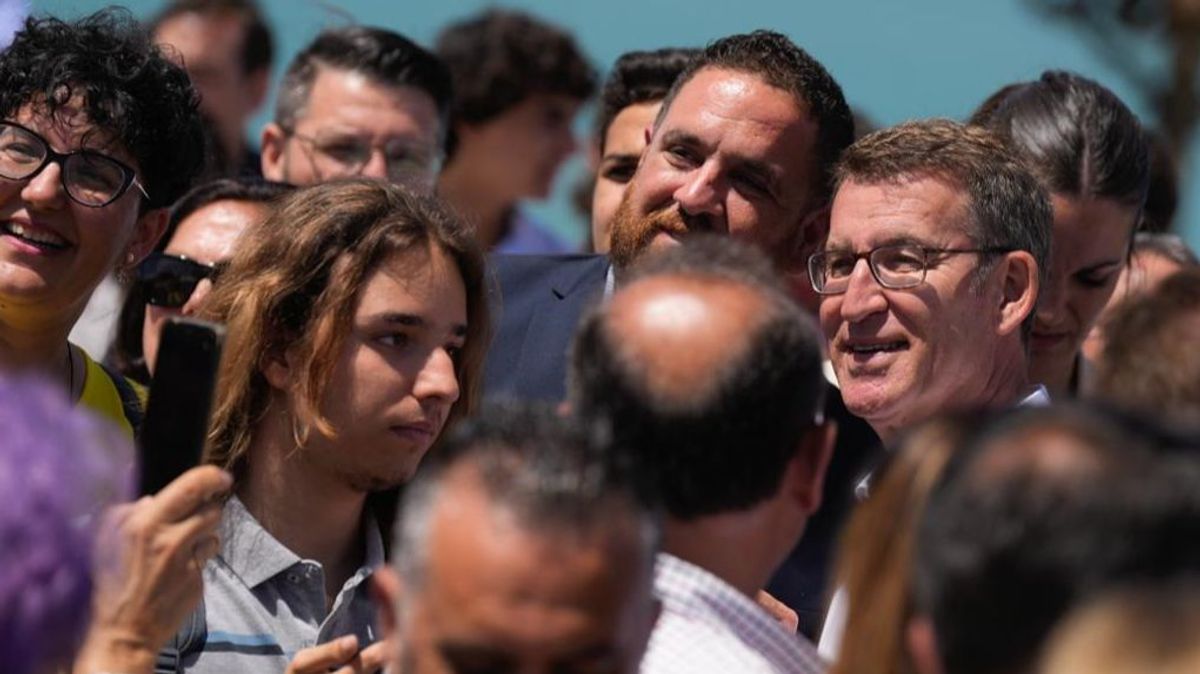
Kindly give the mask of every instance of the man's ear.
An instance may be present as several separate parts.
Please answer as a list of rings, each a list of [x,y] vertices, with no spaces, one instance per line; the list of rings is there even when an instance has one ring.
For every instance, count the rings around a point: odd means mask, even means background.
[[[905,638],[910,658],[918,674],[943,674],[943,669],[938,650],[936,633],[930,619],[925,616],[916,616],[910,619],[906,627]]]
[[[810,515],[816,512],[822,501],[825,475],[831,459],[836,436],[836,422],[828,421],[809,430],[801,441],[801,445],[787,467],[785,473],[785,487],[801,511]]]
[[[118,263],[134,266],[152,252],[155,246],[163,235],[167,226],[169,213],[167,208],[157,208],[145,212],[137,219],[132,236],[125,247],[124,258]]]
[[[823,245],[829,233],[831,207],[827,204],[817,209],[809,212],[801,217],[796,231],[791,242],[791,253],[788,265],[788,270],[806,271],[807,259]]]
[[[400,634],[400,626],[399,603],[403,594],[403,582],[392,567],[386,564],[371,574],[370,593],[376,605],[379,625],[382,633],[381,639],[390,639],[396,651],[388,654],[387,662],[392,663],[399,662]]]
[[[286,182],[285,175],[285,154],[287,138],[287,134],[278,124],[271,122],[264,127],[261,136],[260,148],[261,154],[261,168],[264,178],[278,182]]]
[[[1001,336],[1019,330],[1025,319],[1035,311],[1039,290],[1038,265],[1034,257],[1028,251],[1016,250],[1005,254],[1001,263],[1003,267],[1003,282],[997,331]]]

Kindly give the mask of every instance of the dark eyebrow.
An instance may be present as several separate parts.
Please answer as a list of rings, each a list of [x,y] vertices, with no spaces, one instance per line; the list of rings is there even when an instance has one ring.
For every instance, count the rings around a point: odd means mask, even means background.
[[[702,148],[703,144],[697,136],[679,129],[672,129],[663,133],[662,144],[679,144]]]
[[[1083,272],[1095,272],[1110,267],[1118,267],[1124,264],[1125,258],[1102,261],[1079,270]]]
[[[427,323],[424,318],[418,315],[414,314],[399,312],[389,312],[378,315],[377,319],[387,323],[416,328],[425,327]],[[468,329],[466,324],[461,323],[452,326],[451,331],[454,336],[459,337],[465,337]]]
[[[926,242],[904,235],[892,235],[870,246],[869,250],[873,250],[877,248],[904,245],[910,245],[924,248],[933,249],[938,247]],[[844,245],[834,245],[825,247],[825,252],[855,252],[852,247]]]

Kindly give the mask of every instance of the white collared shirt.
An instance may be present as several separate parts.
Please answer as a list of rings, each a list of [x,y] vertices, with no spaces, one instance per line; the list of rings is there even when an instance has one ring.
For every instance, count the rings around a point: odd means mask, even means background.
[[[662,612],[653,632],[640,670],[642,674],[775,674],[779,673],[820,674],[825,668],[811,644],[801,636],[789,633],[753,600],[705,569],[667,553],[659,553],[654,582],[655,594],[662,603]]]

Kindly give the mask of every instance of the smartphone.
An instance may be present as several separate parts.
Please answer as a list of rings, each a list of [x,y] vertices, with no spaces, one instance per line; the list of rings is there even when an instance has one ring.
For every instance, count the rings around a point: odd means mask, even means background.
[[[140,470],[139,495],[153,495],[189,469],[199,464],[205,443],[225,329],[217,324],[185,317],[172,317],[163,327],[146,413],[139,441]]]

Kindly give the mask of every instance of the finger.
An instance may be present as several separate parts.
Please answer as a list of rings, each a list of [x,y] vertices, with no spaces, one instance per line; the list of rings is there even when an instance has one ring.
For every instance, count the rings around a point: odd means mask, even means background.
[[[334,667],[342,664],[353,658],[357,650],[357,637],[353,635],[348,635],[333,641],[299,651],[287,669],[287,674],[323,674]]]
[[[361,672],[368,673],[372,673],[382,669],[387,663],[388,656],[390,652],[391,639],[376,642],[361,651],[358,655],[359,665]]]
[[[161,490],[153,499],[148,516],[163,522],[174,522],[184,519],[203,507],[224,499],[232,485],[232,477],[226,472],[214,466],[201,466],[189,470]]]

